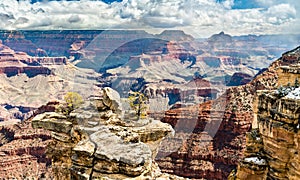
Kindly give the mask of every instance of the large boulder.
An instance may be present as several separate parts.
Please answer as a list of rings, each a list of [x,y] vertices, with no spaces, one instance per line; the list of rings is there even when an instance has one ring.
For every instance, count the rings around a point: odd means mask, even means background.
[[[113,89],[108,87],[104,87],[106,88],[103,88],[103,101],[104,105],[105,105],[115,113],[119,115],[122,115],[123,110],[121,101],[119,93]]]

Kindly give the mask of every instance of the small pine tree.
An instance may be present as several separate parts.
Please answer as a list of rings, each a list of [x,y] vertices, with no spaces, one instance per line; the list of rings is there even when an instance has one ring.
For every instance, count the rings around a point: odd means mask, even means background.
[[[129,95],[128,100],[130,105],[132,109],[134,109],[138,118],[145,118],[147,116],[147,112],[146,112],[148,108],[147,103],[148,99],[143,93],[137,92],[131,92]]]
[[[300,86],[298,78],[295,79],[294,87],[297,88]]]
[[[284,97],[286,95],[286,91],[285,93],[286,89],[287,88],[285,88],[281,85],[277,90],[279,97]]]

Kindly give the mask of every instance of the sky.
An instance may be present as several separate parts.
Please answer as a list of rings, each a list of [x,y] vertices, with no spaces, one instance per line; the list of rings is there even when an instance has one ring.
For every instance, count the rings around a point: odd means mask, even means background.
[[[159,33],[166,29],[172,29],[183,30],[187,33],[197,37],[208,37],[213,34],[223,31],[232,35],[263,34],[300,34],[300,5],[299,0],[101,0],[0,0],[0,29],[9,30],[52,30],[75,29],[142,29],[152,33]]]

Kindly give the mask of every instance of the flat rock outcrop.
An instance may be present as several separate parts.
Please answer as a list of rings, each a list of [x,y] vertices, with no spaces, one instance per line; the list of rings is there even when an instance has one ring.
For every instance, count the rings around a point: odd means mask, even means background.
[[[149,118],[136,120],[132,119],[122,118],[121,112],[117,110],[121,104],[115,102],[120,101],[119,96],[110,96],[117,92],[109,88],[103,89],[103,97],[97,97],[91,98],[80,108],[74,111],[68,116],[56,113],[45,113],[35,116],[32,121],[33,128],[42,128],[51,131],[51,135],[53,140],[48,146],[46,155],[52,159],[52,171],[55,179],[99,179],[103,178],[112,179],[154,179],[161,178],[165,179],[180,178],[170,175],[161,173],[154,159],[157,153],[159,145],[163,138],[173,133],[173,129],[170,125]]]

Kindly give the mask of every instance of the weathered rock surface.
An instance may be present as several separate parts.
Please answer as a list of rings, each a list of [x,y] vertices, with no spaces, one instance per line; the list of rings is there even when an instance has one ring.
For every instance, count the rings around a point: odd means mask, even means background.
[[[300,101],[298,100],[286,98],[281,98],[273,92],[259,92],[258,99],[258,106],[257,119],[258,129],[252,131],[258,131],[251,142],[251,139],[247,143],[247,150],[245,154],[246,157],[240,164],[236,175],[237,179],[299,179],[300,175],[299,156],[298,157],[299,147],[299,115]],[[256,144],[252,142],[256,140]]]
[[[108,108],[112,110],[115,113],[119,115],[121,115],[122,111],[122,106],[119,93],[111,88],[106,87],[104,88],[103,89],[103,101],[104,105],[108,106]]]
[[[42,129],[33,129],[31,125],[31,118],[23,122],[13,125],[1,125],[0,128],[0,177],[4,179],[27,179],[25,178],[33,179],[44,178],[49,179],[53,179],[51,168],[51,160],[47,158],[45,154],[47,145],[51,142],[51,136],[49,132]],[[49,111],[53,111],[55,103],[50,103],[36,110],[35,113],[41,113]]]
[[[281,79],[283,73],[282,65],[297,62],[288,62],[283,58],[280,59],[271,64],[269,68],[248,84],[241,86],[229,88],[223,96],[215,100],[204,103],[197,106],[175,109],[167,111],[162,121],[171,124],[175,130],[175,138],[168,140],[159,153],[157,161],[163,172],[173,173],[181,176],[193,178],[220,179],[227,179],[232,169],[234,169],[243,158],[243,153],[246,147],[246,133],[252,128],[252,123],[256,117],[253,110],[256,106],[254,102],[255,92],[258,90],[270,89],[268,90],[276,89],[283,81],[285,86],[289,82],[292,84],[298,76],[294,74],[285,74],[286,79]],[[256,170],[259,173],[263,173],[262,166]],[[294,54],[298,52],[298,48],[290,52]],[[251,163],[254,159],[247,159],[247,164]],[[167,147],[178,147],[174,149]]]
[[[298,154],[299,148],[299,114],[300,103],[298,99],[287,96],[280,90],[276,90],[274,91],[258,91],[254,103],[254,113],[255,113],[251,132],[247,136],[247,145],[244,153],[245,157],[239,164],[237,172],[231,174],[230,179],[299,179],[300,175],[299,158]],[[286,86],[287,84],[293,85],[300,77],[299,65],[298,67],[300,52],[300,47],[284,54],[281,60],[283,66],[277,67],[278,79],[278,84]]]
[[[56,133],[51,134],[51,132],[41,129],[36,129],[32,128],[32,118],[29,117],[29,119],[25,120],[21,123],[19,123],[8,125],[7,121],[1,122],[0,127],[0,177],[3,179],[27,179],[25,178],[36,179],[42,178],[50,179],[54,179],[53,174],[51,166],[51,160],[46,155],[46,151],[48,144],[52,142],[51,138],[57,138],[63,141],[69,140],[64,133]],[[47,104],[42,106],[37,109],[33,110],[31,115],[33,116],[47,112],[51,112],[55,111],[55,107],[60,103],[57,102],[50,102]]]
[[[114,96],[115,90],[108,88],[103,89],[103,98],[93,98],[86,102],[84,106],[73,112],[68,117],[57,113],[45,113],[35,116],[32,121],[33,128],[43,128],[52,132],[52,137],[53,141],[48,145],[47,156],[52,159],[52,171],[55,179],[99,179],[103,178],[114,179],[155,179],[159,178],[168,179],[177,178],[177,177],[161,173],[154,160],[160,143],[164,137],[172,134],[173,130],[171,126],[156,120],[150,119],[142,119],[136,120],[124,119],[120,119],[117,113],[121,106],[119,96]]]

